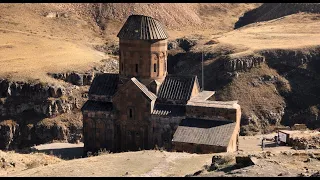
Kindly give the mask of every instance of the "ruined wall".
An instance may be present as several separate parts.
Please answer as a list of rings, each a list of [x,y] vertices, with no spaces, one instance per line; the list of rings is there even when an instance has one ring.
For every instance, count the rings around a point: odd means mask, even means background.
[[[133,76],[139,78],[162,78],[166,75],[167,71],[167,40],[159,40],[155,41],[151,40],[150,41],[140,40],[124,40],[120,39],[119,46],[120,51],[119,58],[119,69],[120,75]]]
[[[202,154],[217,153],[221,152],[225,152],[227,151],[227,147],[218,146],[214,146],[199,144],[184,143],[180,142],[173,142],[173,147],[175,151],[182,152],[195,153]]]

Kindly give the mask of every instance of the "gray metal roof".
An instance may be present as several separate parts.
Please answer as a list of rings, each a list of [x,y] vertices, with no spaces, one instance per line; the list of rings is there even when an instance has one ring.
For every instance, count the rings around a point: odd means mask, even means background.
[[[81,109],[83,111],[111,111],[113,106],[111,102],[102,102],[89,100],[87,101],[86,102]]]
[[[158,96],[159,99],[176,100],[182,100],[187,101],[190,99],[192,91],[194,84],[197,80],[197,76],[193,75],[188,75],[190,76],[184,75],[167,75],[164,81],[161,85],[159,89]]]
[[[119,76],[118,74],[114,74],[104,73],[105,74],[100,74],[96,75],[89,90],[89,94],[99,95],[112,96],[114,95],[117,90],[118,80],[119,82]]]
[[[180,124],[175,132],[173,136],[173,142],[181,142],[186,143],[201,144],[219,146],[228,146],[233,133],[235,129],[236,123],[228,121],[208,120],[200,119],[188,118],[183,120],[182,120]]]
[[[146,86],[141,83],[135,78],[133,78],[135,77],[131,78],[131,80],[144,94],[145,95],[151,100],[156,100],[157,98],[157,96],[155,94],[148,90]]]
[[[160,22],[154,18],[142,15],[130,15],[127,20],[119,32],[117,36],[121,39],[134,40],[155,40],[159,39],[159,40],[168,38],[168,35],[166,31]]]
[[[160,104],[156,103],[152,112],[153,115],[168,116],[184,116],[186,111],[186,107],[181,105],[172,105]]]

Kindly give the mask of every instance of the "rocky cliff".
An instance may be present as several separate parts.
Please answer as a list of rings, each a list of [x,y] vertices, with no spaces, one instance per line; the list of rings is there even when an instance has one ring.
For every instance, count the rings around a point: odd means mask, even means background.
[[[203,49],[204,65],[204,72],[205,90],[216,90],[216,100],[233,100],[237,99],[241,105],[243,115],[241,120],[242,124],[242,135],[254,134],[260,132],[268,132],[277,127],[285,125],[290,126],[296,123],[302,123],[307,124],[309,128],[319,128],[320,124],[318,120],[319,110],[319,73],[318,66],[320,54],[320,47],[310,47],[293,50],[281,49],[263,50],[242,55],[231,48],[224,49],[222,48]],[[169,73],[188,74],[196,74],[201,79],[201,57],[202,53],[194,46],[185,51],[177,41],[169,43],[171,49],[169,50],[168,63],[173,67],[169,69]],[[196,42],[191,44],[198,44]]]
[[[67,141],[73,138],[69,136],[73,133],[81,133],[82,124],[76,121],[69,123],[71,124],[62,123],[60,122],[62,114],[69,114],[71,118],[71,115],[82,107],[83,100],[79,98],[80,89],[74,86],[65,87],[63,86],[50,85],[41,83],[15,82],[4,79],[0,80],[0,93],[1,97],[0,106],[0,129],[1,133],[0,140],[0,149],[10,149],[30,145],[49,142],[53,140],[62,140]],[[49,118],[52,123],[47,123]]]

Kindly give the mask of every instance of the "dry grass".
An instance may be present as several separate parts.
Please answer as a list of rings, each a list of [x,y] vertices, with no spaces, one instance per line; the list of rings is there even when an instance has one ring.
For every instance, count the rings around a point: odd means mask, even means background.
[[[103,53],[95,51],[91,47],[91,43],[103,43],[102,39],[97,38],[93,35],[93,31],[87,23],[71,13],[69,18],[47,18],[42,15],[46,12],[56,11],[54,9],[38,4],[0,4],[1,13],[0,30],[1,37],[0,42],[0,62],[2,67],[0,70],[0,76],[10,78],[16,80],[40,80],[44,82],[54,81],[46,75],[47,72],[57,72],[75,70],[83,71],[89,69],[93,65],[106,57]]]
[[[60,162],[64,161],[56,157],[47,155],[42,153],[21,154],[20,154],[13,151],[6,152],[0,151],[0,157],[5,159],[6,162],[13,162],[15,165],[15,167],[11,167],[4,169],[0,169],[0,176],[4,176],[8,174],[22,171],[28,169],[37,168],[35,167],[43,166]]]
[[[113,154],[107,154],[81,159],[77,159],[63,162],[55,165],[55,164],[44,167],[36,168],[13,174],[9,174],[9,176],[78,176],[76,177],[83,176],[167,176],[171,175],[178,176],[184,176],[185,174],[192,173],[202,168],[203,164],[208,164],[208,161],[211,161],[211,154],[202,155],[183,153],[171,153],[164,151],[163,152],[151,150],[145,151],[119,153]]]
[[[266,49],[290,49],[301,48],[319,45],[320,39],[320,34],[317,32],[320,27],[320,14],[314,14],[300,13],[265,22],[261,22],[248,25],[236,30],[224,34],[216,40],[222,43],[230,44],[234,46],[240,46],[249,48],[250,52]]]
[[[229,84],[220,91],[222,98],[228,100],[239,100],[239,104],[241,104],[242,112],[243,114],[247,114],[263,112],[270,111],[278,111],[277,107],[278,108],[283,106],[285,102],[283,98],[279,93],[275,84],[271,83],[262,83],[257,86],[253,86],[252,82],[253,83],[258,81],[259,77],[266,75],[273,76],[277,76],[280,80],[285,81],[275,70],[270,68],[266,64],[262,64],[261,68],[255,68],[251,69],[249,73],[241,73],[238,78],[235,79]]]

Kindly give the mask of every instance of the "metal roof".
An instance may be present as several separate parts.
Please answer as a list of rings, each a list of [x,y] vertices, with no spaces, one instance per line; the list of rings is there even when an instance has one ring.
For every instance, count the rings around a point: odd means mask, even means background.
[[[118,74],[114,74],[104,73],[105,74],[100,74],[96,75],[89,90],[89,94],[98,95],[113,96],[117,90],[118,80],[119,82],[119,76]]]
[[[173,142],[181,142],[186,143],[201,144],[219,146],[228,146],[233,133],[235,129],[236,123],[228,121],[209,120],[201,119],[188,118],[183,120],[182,120],[180,124],[175,132],[173,136]]]
[[[160,104],[156,103],[152,112],[153,115],[168,116],[184,116],[186,111],[186,107],[181,105],[174,105]]]
[[[130,15],[127,20],[119,32],[117,36],[121,39],[134,40],[156,40],[167,39],[168,35],[166,31],[162,25],[159,21],[151,17],[142,15]]]
[[[131,81],[145,94],[151,101],[152,99],[152,101],[157,99],[157,96],[155,94],[148,90],[146,86],[141,83],[135,78],[133,77],[132,79],[131,77]]]
[[[184,75],[167,75],[164,81],[161,85],[159,89],[158,96],[159,99],[174,100],[182,100],[187,101],[190,99],[192,91],[195,81],[197,81],[197,76],[193,75],[188,75],[190,76]]]
[[[89,100],[87,101],[86,102],[81,109],[83,111],[111,111],[113,106],[111,102],[102,102]]]

